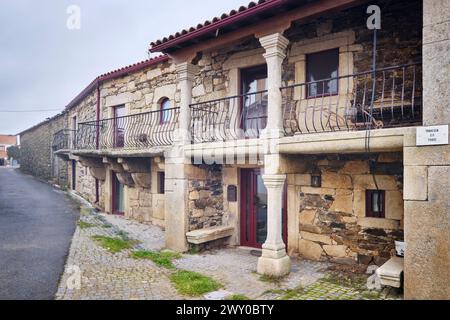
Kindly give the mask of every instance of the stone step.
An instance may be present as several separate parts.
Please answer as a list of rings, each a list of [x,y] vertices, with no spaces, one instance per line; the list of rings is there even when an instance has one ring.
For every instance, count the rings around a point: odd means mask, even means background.
[[[402,284],[402,276],[404,269],[404,259],[399,257],[393,257],[376,271],[377,274],[380,279],[382,286],[388,286],[396,288],[401,288]]]

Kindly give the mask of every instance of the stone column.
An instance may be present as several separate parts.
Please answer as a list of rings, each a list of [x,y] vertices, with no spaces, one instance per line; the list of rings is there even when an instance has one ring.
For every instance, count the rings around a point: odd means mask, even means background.
[[[266,59],[268,72],[268,117],[266,130],[263,136],[277,138],[284,135],[283,125],[282,98],[280,89],[282,82],[282,64],[286,56],[286,49],[290,41],[281,34],[277,33],[259,38],[261,44],[266,51],[264,58]]]
[[[264,182],[267,188],[268,194],[268,230],[267,239],[263,247],[262,257],[258,259],[257,273],[277,277],[281,277],[290,273],[291,266],[290,259],[286,253],[286,246],[283,241],[282,236],[282,214],[283,192],[287,175],[273,174],[263,176]]]
[[[450,288],[449,284],[450,274],[450,201],[448,195],[448,191],[450,184],[450,145],[438,146],[416,147],[416,135],[414,130],[405,137],[404,158],[405,171],[404,178],[405,222],[405,238],[406,244],[404,278],[405,282],[405,299],[450,299]],[[450,6],[450,0],[424,0],[423,61],[423,118],[425,126],[442,125],[449,125],[450,121]]]
[[[179,127],[179,131],[176,137],[176,142],[183,144],[190,144],[190,126],[191,118],[190,107],[189,107],[192,102],[192,90],[194,77],[197,70],[196,66],[188,62],[184,62],[176,65],[176,69],[178,74],[178,82],[180,90],[180,104]]]

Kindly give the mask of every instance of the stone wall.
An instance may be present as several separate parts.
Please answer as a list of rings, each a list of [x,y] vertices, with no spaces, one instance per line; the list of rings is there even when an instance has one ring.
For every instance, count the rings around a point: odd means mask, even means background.
[[[52,146],[54,134],[61,130],[66,128],[67,122],[67,118],[65,114],[59,115],[36,126],[23,133],[20,137],[21,145],[21,170],[27,173],[47,181],[58,184],[64,187],[67,186],[67,164],[53,153]]]
[[[283,77],[285,85],[292,84],[295,80],[295,59],[291,59],[296,55],[297,47],[317,38],[323,45],[323,41],[339,41],[343,34],[350,31],[354,33],[351,40],[354,43],[348,43],[349,49],[352,53],[353,67],[353,73],[369,71],[372,69],[373,31],[366,28],[366,20],[368,16],[366,12],[367,4],[346,10],[329,17],[323,17],[307,24],[294,23],[292,27],[285,32],[285,36],[291,41],[288,50],[288,59],[285,59]],[[422,24],[417,22],[422,21],[422,0],[416,0],[410,1],[406,0],[396,1],[383,0],[370,3],[380,5],[382,13],[382,30],[378,32],[377,68],[387,67],[416,62],[421,62],[422,56]],[[322,51],[320,43],[315,43],[316,48],[315,52]]]
[[[288,56],[283,65],[283,85],[291,85],[299,81],[296,72],[304,72],[298,68],[298,49],[306,43],[313,48],[312,52],[324,51],[323,45],[325,41],[338,43],[344,34],[351,32],[351,43],[346,43],[347,49],[351,54],[349,59],[341,59],[341,64],[351,64],[351,67],[341,66],[341,69],[350,74],[371,70],[372,66],[373,31],[368,30],[366,26],[367,12],[367,4],[343,11],[328,17],[324,17],[307,24],[293,23],[292,27],[285,32],[285,36],[289,39]],[[265,64],[265,60],[262,56],[264,52],[258,39],[252,38],[239,41],[218,49],[203,51],[193,63],[199,66],[199,71],[195,78],[193,89],[193,102],[200,102],[217,99],[240,94],[239,69]],[[422,55],[422,34],[421,23],[416,22],[422,20],[422,0],[416,0],[411,1],[403,0],[394,2],[387,0],[373,2],[381,7],[383,16],[382,29],[378,35],[378,68],[421,61]],[[330,48],[337,48],[341,45],[337,45]]]
[[[102,117],[105,119],[112,117],[111,107],[121,105],[125,105],[128,114],[135,114],[159,110],[162,98],[168,98],[171,102],[173,107],[177,107],[180,101],[175,65],[168,62],[164,62],[149,67],[140,71],[129,74],[123,77],[111,80],[103,84],[101,90]]]
[[[373,262],[379,265],[383,263],[394,254],[395,240],[403,241],[403,171],[401,154],[383,154],[378,156],[378,162],[375,164],[363,156],[317,157],[301,159],[308,164],[305,172],[298,174],[288,174],[288,180],[289,190],[296,190],[289,194],[288,202],[294,201],[294,209],[298,215],[296,220],[288,223],[298,223],[298,245],[297,252],[303,257],[314,260],[329,260],[341,263],[357,263],[368,264]],[[377,190],[377,184],[379,189],[386,191],[385,212],[386,218],[366,218],[366,190]],[[322,188],[311,188],[311,173],[320,171],[322,179]]]
[[[141,222],[150,223],[158,226],[165,227],[165,203],[164,194],[158,194],[158,172],[164,172],[164,161],[155,162],[153,159],[151,169],[151,184],[150,188],[145,188],[137,186],[133,187],[126,187],[125,197],[127,197],[126,203],[127,203],[125,215],[127,217]]]
[[[194,80],[192,93],[194,102],[200,102],[222,98],[239,94],[239,87],[238,83],[239,78],[236,73],[237,68],[254,66],[265,62],[262,59],[259,40],[253,38],[242,41],[229,46],[212,51],[206,51],[202,53],[196,62],[199,67],[199,71]],[[259,59],[254,57],[254,53]],[[259,51],[256,54],[255,50]]]
[[[99,181],[99,203],[96,203],[96,199],[95,178],[92,176],[88,167],[84,166],[79,162],[76,162],[76,186],[75,190],[78,194],[91,203],[99,206],[104,209],[104,198],[103,194],[102,189],[103,182]],[[72,170],[69,170],[69,181],[72,181]],[[70,162],[69,166],[71,169],[72,163]]]
[[[224,208],[222,170],[222,166],[213,165],[211,166],[202,166],[204,174],[194,179],[189,179],[189,231],[192,231],[217,226],[221,226],[223,222]]]

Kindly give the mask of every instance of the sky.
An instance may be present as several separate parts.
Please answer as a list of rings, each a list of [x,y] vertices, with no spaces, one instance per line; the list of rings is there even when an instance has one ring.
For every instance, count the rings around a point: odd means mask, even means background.
[[[0,0],[0,134],[16,134],[58,113],[97,76],[106,72],[147,59],[149,43],[153,41],[198,24],[243,5],[247,5],[250,0],[168,0],[162,1],[146,0]],[[75,11],[67,11],[73,4],[80,9],[79,29],[73,19]],[[68,20],[69,25],[76,28],[67,28]]]

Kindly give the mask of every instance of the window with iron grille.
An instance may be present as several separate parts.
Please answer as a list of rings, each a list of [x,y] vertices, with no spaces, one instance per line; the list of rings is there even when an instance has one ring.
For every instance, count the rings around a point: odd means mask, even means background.
[[[378,218],[385,218],[385,191],[381,190],[367,190],[366,193],[366,215],[367,217]]]

